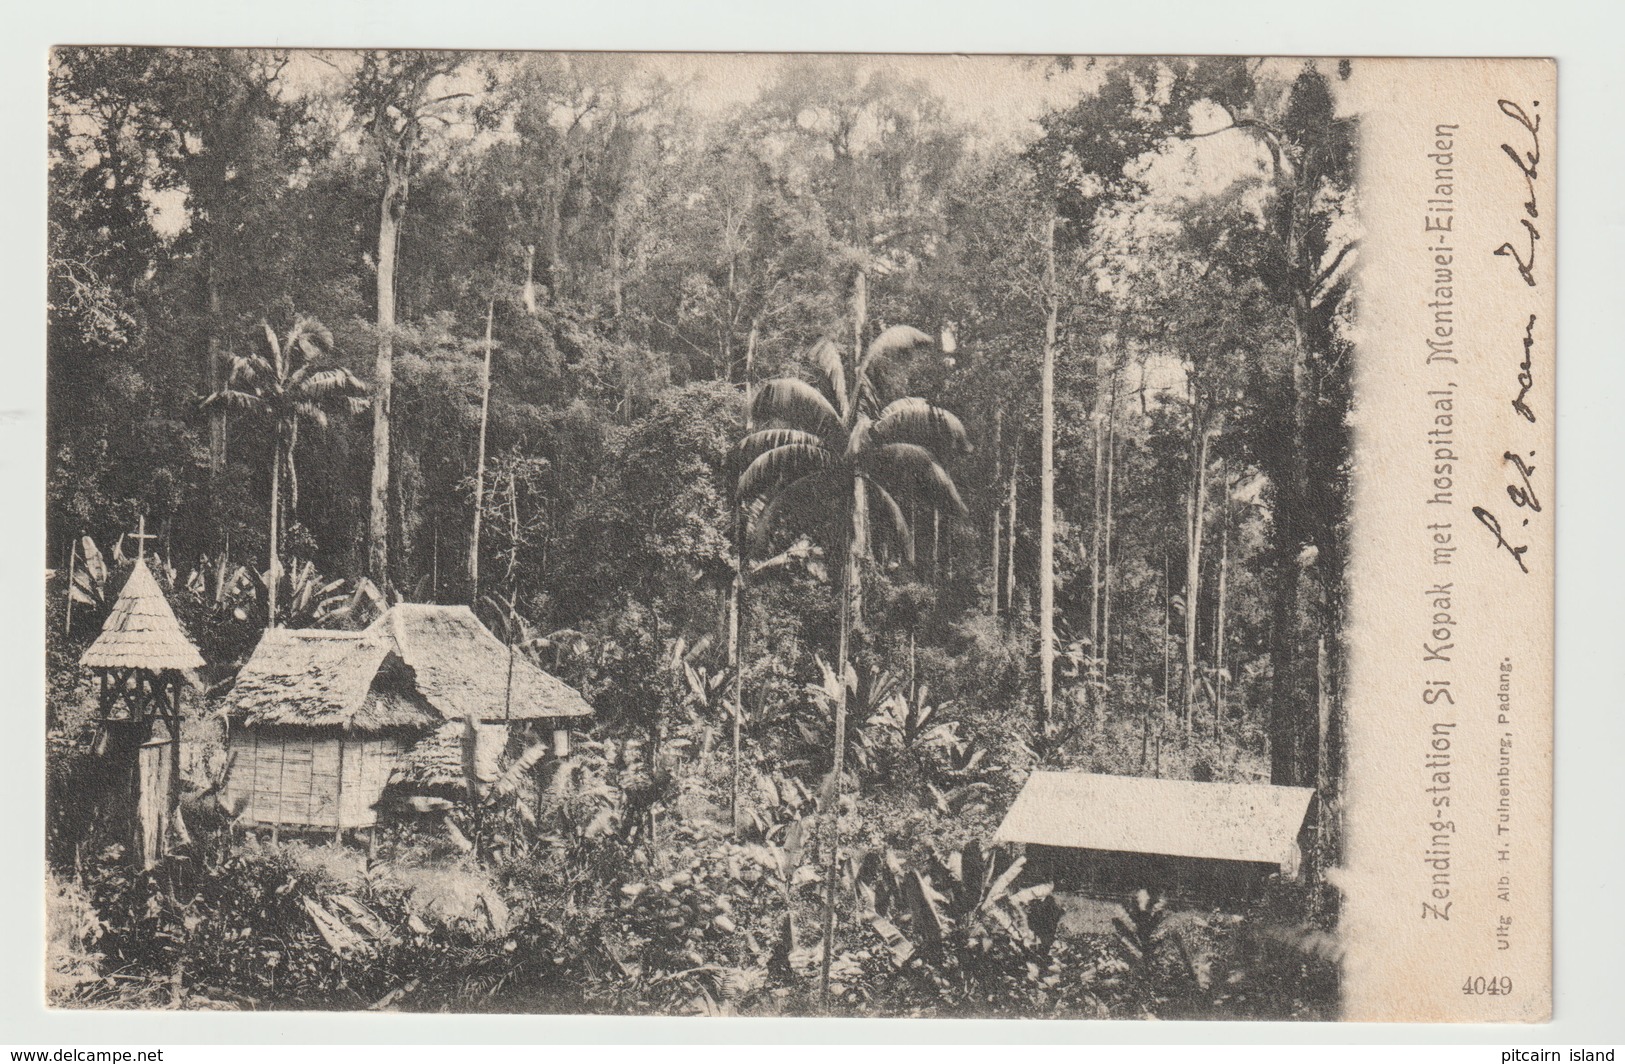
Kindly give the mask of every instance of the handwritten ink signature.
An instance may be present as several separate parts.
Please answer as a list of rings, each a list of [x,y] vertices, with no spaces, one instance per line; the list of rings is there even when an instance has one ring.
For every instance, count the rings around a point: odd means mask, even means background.
[[[1493,514],[1482,507],[1475,506],[1471,509],[1474,515],[1495,537],[1497,546],[1508,551],[1523,573],[1530,572],[1522,557],[1529,549],[1528,545],[1515,546],[1505,539],[1499,520]]]
[[[1542,237],[1532,220],[1539,218],[1538,173],[1541,151],[1539,131],[1541,119],[1538,113],[1539,101],[1533,101],[1528,110],[1513,101],[1499,100],[1498,107],[1503,114],[1528,132],[1529,148],[1521,152],[1506,143],[1500,147],[1521,173],[1528,191],[1528,200],[1522,204],[1525,217],[1518,218],[1528,237],[1528,257],[1519,254],[1511,241],[1504,242],[1492,252],[1498,257],[1511,257],[1527,286],[1538,287],[1535,269],[1536,242]],[[1509,450],[1503,453],[1503,460],[1512,466],[1518,480],[1507,484],[1506,493],[1513,506],[1532,514],[1542,514],[1542,505],[1535,486],[1536,467],[1521,453]],[[1536,381],[1533,373],[1536,315],[1529,314],[1522,339],[1523,356],[1517,375],[1518,392],[1510,402],[1514,411],[1530,424],[1537,423],[1536,414],[1527,401]],[[1485,507],[1475,506],[1471,510],[1477,519],[1494,537],[1496,547],[1507,552],[1524,574],[1531,572],[1524,558],[1530,547],[1510,541],[1499,518]],[[1524,516],[1519,527],[1529,527],[1530,517]],[[1536,458],[1535,450],[1526,452],[1529,460]]]
[[[1542,512],[1542,505],[1535,491],[1533,479],[1536,469],[1521,455],[1510,451],[1503,454],[1503,460],[1512,464],[1523,484],[1508,484],[1505,492],[1516,507],[1536,513]],[[1522,557],[1529,549],[1528,545],[1515,546],[1505,538],[1500,522],[1495,515],[1483,507],[1476,506],[1471,509],[1475,517],[1495,536],[1497,547],[1507,550],[1524,573],[1529,571]],[[1530,522],[1527,517],[1522,520],[1522,526],[1528,526]],[[1527,456],[1532,459],[1536,455],[1532,450]]]
[[[1536,193],[1538,167],[1541,157],[1539,132],[1541,118],[1537,113],[1532,119],[1524,108],[1512,101],[1498,100],[1498,106],[1503,114],[1515,121],[1528,131],[1531,148],[1521,153],[1505,142],[1500,147],[1524,176],[1530,197],[1523,205],[1527,217],[1519,219],[1528,237],[1528,257],[1520,256],[1510,240],[1500,245],[1493,253],[1497,256],[1511,256],[1527,286],[1535,287],[1537,283],[1534,272],[1536,243],[1542,236],[1531,220],[1539,218],[1538,199]],[[1540,101],[1534,101],[1530,109],[1538,109]]]
[[[1536,423],[1536,417],[1532,409],[1526,404],[1525,399],[1532,388],[1534,383],[1532,368],[1532,351],[1534,344],[1534,329],[1537,319],[1536,314],[1530,314],[1525,329],[1525,334],[1522,341],[1524,357],[1520,364],[1517,378],[1520,388],[1518,395],[1511,401],[1512,408],[1531,424]]]

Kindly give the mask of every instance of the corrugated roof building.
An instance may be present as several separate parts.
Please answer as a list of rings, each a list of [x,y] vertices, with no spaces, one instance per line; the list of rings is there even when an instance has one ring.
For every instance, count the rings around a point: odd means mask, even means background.
[[[1116,892],[1145,888],[1171,891],[1244,888],[1272,873],[1295,876],[1300,858],[1299,839],[1314,791],[1308,788],[1255,784],[1198,782],[1075,772],[1043,771],[1033,773],[995,833],[994,842],[1023,844],[1060,879],[1075,876],[1085,883]]]

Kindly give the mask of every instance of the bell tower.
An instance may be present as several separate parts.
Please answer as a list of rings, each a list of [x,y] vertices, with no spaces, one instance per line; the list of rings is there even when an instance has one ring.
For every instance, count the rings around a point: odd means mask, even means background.
[[[180,794],[180,743],[182,700],[188,671],[204,666],[203,658],[182,628],[144,559],[144,517],[136,539],[139,544],[137,561],[94,643],[83,653],[80,664],[97,675],[100,733],[96,744],[109,778],[107,792],[113,796],[114,815],[124,820],[132,859],[142,868],[153,866],[167,849]]]

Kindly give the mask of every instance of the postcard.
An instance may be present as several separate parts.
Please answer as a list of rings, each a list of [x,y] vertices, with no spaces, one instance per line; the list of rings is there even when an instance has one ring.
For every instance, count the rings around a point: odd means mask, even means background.
[[[46,999],[56,1009],[341,1010],[646,1015],[1541,1022],[1551,1015],[1556,70],[1547,59],[333,51],[59,47],[49,70]]]

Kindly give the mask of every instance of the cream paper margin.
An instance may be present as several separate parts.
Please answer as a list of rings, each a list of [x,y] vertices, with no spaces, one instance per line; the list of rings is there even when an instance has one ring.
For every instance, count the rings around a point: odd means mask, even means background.
[[[1355,60],[1352,108],[1361,114],[1359,303],[1348,714],[1347,865],[1344,878],[1345,1018],[1388,1021],[1544,1021],[1551,1017],[1552,786],[1556,67],[1550,60]],[[1503,143],[1527,166],[1536,142],[1516,113],[1538,122],[1538,158],[1531,183]],[[1528,571],[1476,515],[1475,506],[1492,515]],[[1494,252],[1507,243],[1532,267],[1532,288],[1511,256]],[[1512,405],[1526,384],[1531,423]],[[1528,486],[1507,453],[1531,466]],[[1529,363],[1522,343],[1533,315]]]

